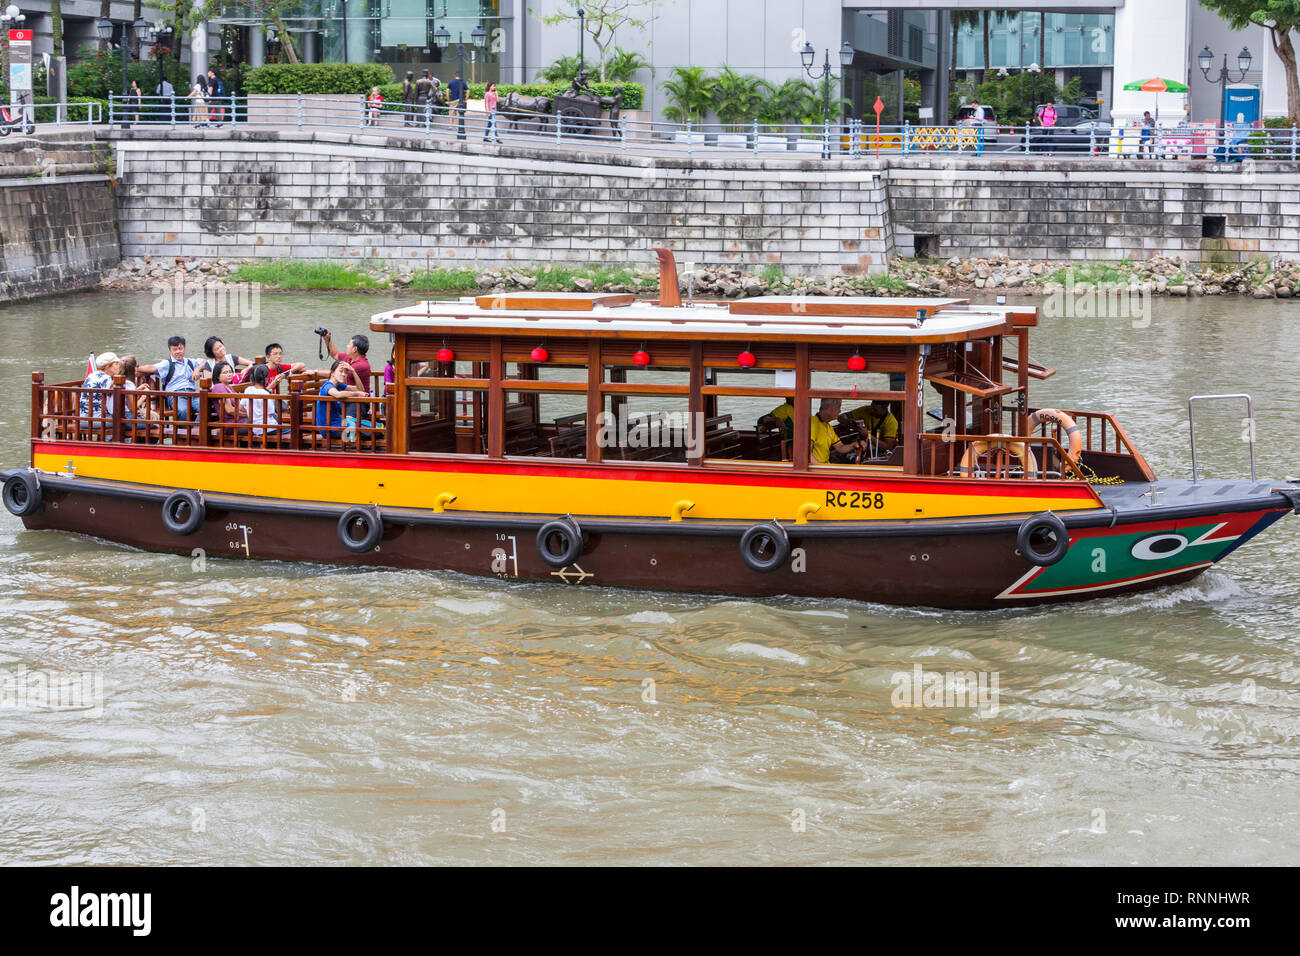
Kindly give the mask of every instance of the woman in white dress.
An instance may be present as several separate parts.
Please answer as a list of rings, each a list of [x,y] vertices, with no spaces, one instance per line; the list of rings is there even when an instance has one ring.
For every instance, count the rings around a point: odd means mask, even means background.
[[[191,102],[191,118],[195,125],[201,127],[207,126],[206,88],[203,84],[202,77],[196,77],[191,89],[187,97]]]

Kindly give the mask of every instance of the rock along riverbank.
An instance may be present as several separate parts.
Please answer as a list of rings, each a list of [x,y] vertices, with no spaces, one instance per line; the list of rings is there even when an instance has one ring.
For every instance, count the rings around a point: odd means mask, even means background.
[[[1190,263],[1178,258],[1157,256],[1143,262],[1067,263],[999,257],[924,261],[895,258],[887,274],[867,276],[788,277],[773,265],[752,272],[723,266],[706,266],[681,279],[682,290],[712,298],[736,298],[770,294],[824,296],[875,295],[908,296],[974,295],[983,292],[1030,296],[1109,289],[1173,296],[1232,295],[1286,299],[1300,294],[1300,261],[1274,259],[1220,266]],[[312,278],[298,278],[285,261],[132,257],[105,274],[99,285],[103,290],[142,291],[165,287],[205,288],[239,282],[255,282],[266,291],[340,290],[388,292],[405,290],[434,297],[488,291],[539,290],[656,293],[658,286],[657,272],[588,268],[433,269],[427,274],[380,266],[315,264],[303,263]]]

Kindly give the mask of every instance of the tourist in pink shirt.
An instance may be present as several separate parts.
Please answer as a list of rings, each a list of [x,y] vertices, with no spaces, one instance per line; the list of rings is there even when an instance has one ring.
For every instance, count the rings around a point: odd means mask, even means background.
[[[496,91],[496,86],[495,82],[489,82],[486,87],[484,99],[484,104],[487,115],[487,122],[484,139],[485,143],[490,139],[498,143],[501,141],[497,124],[498,95]]]

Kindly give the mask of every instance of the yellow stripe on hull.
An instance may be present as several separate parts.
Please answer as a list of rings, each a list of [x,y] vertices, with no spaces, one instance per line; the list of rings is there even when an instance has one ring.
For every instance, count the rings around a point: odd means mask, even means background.
[[[329,465],[304,455],[298,463],[223,460],[225,456],[177,451],[178,457],[87,454],[80,447],[57,453],[44,452],[38,443],[32,462],[39,470],[65,473],[70,459],[75,476],[259,497],[430,509],[441,494],[456,497],[448,511],[597,515],[627,517],[671,517],[675,506],[686,500],[694,505],[684,512],[684,520],[796,520],[802,510],[814,521],[896,520],[994,516],[1005,514],[1093,509],[1101,506],[1083,485],[1070,495],[1063,488],[1022,483],[994,483],[968,479],[896,478],[743,474],[722,475],[713,470],[707,482],[696,472],[651,479],[645,472],[665,473],[649,468],[635,468],[639,475],[620,476],[621,466],[574,466],[587,474],[565,474],[562,464],[507,471],[475,462],[462,472],[453,463],[430,459],[403,459],[417,467],[386,467],[381,460],[356,465],[357,457]],[[283,459],[297,456],[269,452],[266,457]]]

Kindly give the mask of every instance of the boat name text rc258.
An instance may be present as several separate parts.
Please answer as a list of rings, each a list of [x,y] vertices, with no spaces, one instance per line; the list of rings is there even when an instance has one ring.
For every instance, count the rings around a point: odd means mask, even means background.
[[[885,502],[883,494],[866,492],[841,490],[837,491],[827,490],[825,503],[827,507],[871,509],[883,509]]]

